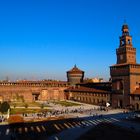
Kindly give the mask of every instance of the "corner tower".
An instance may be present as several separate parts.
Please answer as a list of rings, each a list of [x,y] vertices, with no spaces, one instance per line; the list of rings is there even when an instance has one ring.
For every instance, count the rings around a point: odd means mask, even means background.
[[[75,85],[75,84],[83,82],[84,75],[84,71],[83,71],[78,68],[77,68],[76,64],[71,70],[67,71],[67,80],[69,84],[70,82],[70,85]]]
[[[136,48],[133,47],[132,42],[132,38],[129,34],[129,29],[127,24],[124,24],[122,27],[122,34],[120,37],[120,41],[119,48],[116,49],[117,61],[118,62],[114,65],[110,67],[110,73],[112,80],[112,106],[115,107],[126,107],[130,105],[130,95],[133,94],[137,86],[140,82],[140,64],[137,64],[136,61]]]

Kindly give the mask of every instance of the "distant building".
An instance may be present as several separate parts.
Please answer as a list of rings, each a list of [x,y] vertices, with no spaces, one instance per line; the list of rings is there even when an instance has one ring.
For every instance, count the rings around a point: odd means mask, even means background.
[[[94,77],[96,78],[90,78],[84,79],[84,82],[90,82],[93,83],[91,82],[96,83],[103,82],[103,78],[98,78]]]

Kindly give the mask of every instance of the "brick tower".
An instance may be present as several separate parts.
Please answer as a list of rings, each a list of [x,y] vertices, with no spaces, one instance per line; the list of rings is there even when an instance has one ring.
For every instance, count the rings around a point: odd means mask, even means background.
[[[84,75],[84,71],[83,71],[78,68],[77,68],[76,64],[71,70],[67,71],[67,80],[70,85],[75,85],[75,84],[83,82]]]
[[[132,42],[132,38],[129,34],[129,29],[127,24],[124,24],[122,27],[122,35],[120,38],[120,43],[119,48],[116,49],[117,60],[117,64],[114,65],[110,67],[110,73],[112,80],[112,106],[115,107],[119,107],[123,108],[129,106],[130,104],[130,94],[133,94],[137,86],[140,82],[140,64],[137,64],[136,61],[136,48],[133,47]]]

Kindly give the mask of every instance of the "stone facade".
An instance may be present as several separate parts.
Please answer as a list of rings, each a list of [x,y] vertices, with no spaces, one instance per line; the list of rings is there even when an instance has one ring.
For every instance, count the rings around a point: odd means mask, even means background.
[[[65,98],[64,90],[68,87],[66,86],[68,86],[66,82],[56,82],[44,81],[46,82],[40,81],[27,81],[25,82],[1,82],[0,85],[0,101],[19,101],[23,100],[31,102],[34,101],[39,101],[56,100],[64,100]]]

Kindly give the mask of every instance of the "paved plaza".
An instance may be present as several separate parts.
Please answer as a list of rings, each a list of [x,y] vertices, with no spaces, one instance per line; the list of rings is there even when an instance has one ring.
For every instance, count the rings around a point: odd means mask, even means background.
[[[51,115],[51,117],[58,116],[66,116],[61,120],[54,120],[40,121],[42,120],[46,117],[47,119],[47,116],[41,116],[39,121],[28,123],[10,124],[0,125],[0,139],[5,140],[57,140],[75,140],[79,138],[82,135],[87,132],[94,127],[101,123],[111,123],[131,130],[140,133],[140,123],[136,123],[125,120],[128,118],[139,117],[139,114],[134,112],[128,112],[127,110],[119,109],[114,109],[108,108],[108,110],[99,110],[102,109],[98,106],[96,106],[84,104],[77,106],[66,107],[57,105],[53,104],[55,105],[52,105],[53,110],[57,112],[62,112],[54,115]],[[28,116],[24,118],[28,120],[33,116]],[[78,110],[76,111],[73,110]]]

